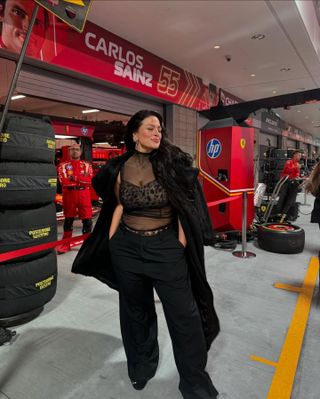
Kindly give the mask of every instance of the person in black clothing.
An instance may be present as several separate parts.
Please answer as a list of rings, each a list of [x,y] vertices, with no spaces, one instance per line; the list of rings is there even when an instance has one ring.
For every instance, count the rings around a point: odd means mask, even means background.
[[[318,223],[320,229],[320,162],[318,163],[317,163],[312,172],[306,184],[305,185],[305,189],[307,193],[311,193],[315,197],[313,209],[311,213],[311,223]],[[320,288],[320,273],[319,275],[319,290]],[[320,250],[318,256],[320,262]]]
[[[306,192],[310,193],[315,196],[314,206],[311,215],[311,223],[318,223],[320,228],[320,163],[318,163],[314,168],[305,186],[305,188]]]
[[[198,170],[192,167],[192,157],[167,141],[161,115],[153,111],[143,110],[134,115],[127,124],[126,147],[129,152],[110,161],[92,181],[93,187],[105,202],[93,232],[84,243],[73,264],[72,272],[93,276],[119,290],[121,331],[128,364],[128,372],[133,388],[141,390],[156,373],[159,357],[157,321],[153,290],[155,289],[162,303],[172,342],[175,359],[180,377],[179,388],[184,399],[217,399],[218,393],[205,369],[207,360],[207,351],[219,331],[219,321],[213,305],[213,295],[206,279],[204,264],[204,244],[212,243],[212,228],[206,204],[197,178]]]

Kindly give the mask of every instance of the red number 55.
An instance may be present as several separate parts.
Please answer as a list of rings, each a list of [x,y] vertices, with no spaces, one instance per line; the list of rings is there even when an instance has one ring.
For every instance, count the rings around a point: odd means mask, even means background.
[[[162,65],[158,82],[157,87],[158,92],[166,94],[169,96],[174,97],[177,95],[179,86],[180,74],[180,73],[173,70],[167,67]]]

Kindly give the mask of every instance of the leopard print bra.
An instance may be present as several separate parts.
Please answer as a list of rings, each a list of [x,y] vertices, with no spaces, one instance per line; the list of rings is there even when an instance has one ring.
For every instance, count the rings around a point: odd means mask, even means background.
[[[123,207],[123,214],[122,218],[123,222],[133,229],[140,230],[148,230],[155,229],[168,224],[172,223],[172,207],[169,202],[167,192],[155,178],[150,160],[148,154],[136,152],[123,166],[120,172],[121,181],[119,191],[119,200]]]

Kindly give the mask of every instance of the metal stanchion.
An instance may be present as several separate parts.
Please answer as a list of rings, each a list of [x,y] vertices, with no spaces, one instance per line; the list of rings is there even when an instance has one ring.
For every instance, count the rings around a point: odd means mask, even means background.
[[[232,252],[233,255],[240,258],[249,258],[256,257],[256,254],[252,252],[247,251],[247,192],[243,192],[242,197],[242,250],[240,251],[236,251]]]
[[[306,190],[304,185],[304,202],[300,204],[302,205],[305,206],[311,206],[311,204],[308,204],[307,201],[307,195]]]

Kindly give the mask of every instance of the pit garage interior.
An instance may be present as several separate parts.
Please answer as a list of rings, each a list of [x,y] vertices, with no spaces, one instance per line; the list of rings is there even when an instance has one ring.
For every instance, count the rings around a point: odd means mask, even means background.
[[[291,397],[299,399],[316,398],[320,388],[317,374],[319,355],[317,351],[320,322],[319,313],[319,298],[314,268],[310,259],[318,255],[318,226],[309,222],[313,197],[300,192],[298,200],[301,204],[297,223],[305,230],[306,244],[303,252],[296,255],[275,254],[261,250],[254,241],[248,242],[248,250],[256,253],[256,258],[239,260],[229,251],[207,247],[205,251],[207,274],[215,295],[215,305],[220,317],[222,330],[210,353],[207,368],[220,392],[220,398],[265,398],[273,385],[277,367],[281,384],[291,385],[288,372],[293,376],[291,355],[298,348],[304,321],[306,329]],[[0,347],[2,360],[0,367],[2,397],[18,399],[28,397],[35,399],[78,398],[92,399],[104,397],[135,398],[179,398],[176,388],[178,381],[161,304],[157,301],[156,306],[159,319],[159,342],[162,349],[157,376],[150,382],[142,394],[132,391],[127,379],[125,357],[122,347],[118,322],[117,294],[92,279],[70,274],[70,268],[77,250],[76,246],[70,252],[58,257],[58,278],[57,293],[54,299],[46,305],[40,316],[28,323],[15,327],[18,335],[11,345]],[[23,98],[11,103],[11,111],[26,111],[31,113],[80,119],[82,107],[31,98]],[[103,112],[88,115],[82,123],[98,123],[104,121],[125,124],[129,116]],[[300,320],[308,313],[308,303],[297,309],[299,295],[303,295],[306,301],[311,301],[311,310],[307,321]],[[73,235],[81,235],[81,222],[76,220]],[[287,290],[285,286],[303,287],[301,291]],[[62,237],[62,222],[58,222],[59,237]],[[308,281],[307,272],[311,270],[314,278]],[[276,283],[285,284],[283,289],[275,288]],[[65,145],[67,138],[56,137]],[[298,331],[296,336],[289,335],[290,331]],[[294,316],[300,311],[301,317]],[[236,247],[241,250],[241,243]]]

